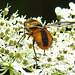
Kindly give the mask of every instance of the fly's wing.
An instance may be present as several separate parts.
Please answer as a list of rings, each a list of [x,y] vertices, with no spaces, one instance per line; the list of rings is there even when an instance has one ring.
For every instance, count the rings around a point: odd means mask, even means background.
[[[75,22],[59,22],[57,23],[56,23],[45,25],[46,28],[51,27],[60,27],[68,25],[75,24]]]

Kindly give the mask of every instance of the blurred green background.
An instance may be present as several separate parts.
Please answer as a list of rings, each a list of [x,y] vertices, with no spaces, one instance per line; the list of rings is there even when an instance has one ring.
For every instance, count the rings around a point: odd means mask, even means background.
[[[69,8],[69,2],[74,2],[75,4],[75,0],[0,0],[0,9],[4,9],[6,6],[8,2],[10,6],[11,5],[10,11],[8,16],[9,16],[17,10],[19,10],[18,14],[19,12],[19,15],[27,15],[26,19],[27,18],[34,17],[42,16],[43,17],[42,20],[46,20],[47,22],[51,22],[52,20],[56,20],[56,18],[57,20],[56,15],[54,11],[56,6],[57,7],[58,6],[64,8]]]

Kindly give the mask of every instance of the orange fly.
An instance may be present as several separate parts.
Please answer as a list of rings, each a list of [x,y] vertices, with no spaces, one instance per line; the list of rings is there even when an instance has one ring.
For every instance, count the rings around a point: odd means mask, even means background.
[[[75,23],[75,22],[62,22],[50,24],[42,26],[42,24],[38,21],[34,19],[29,19],[25,21],[24,24],[24,33],[22,37],[20,39],[18,42],[19,44],[19,42],[22,38],[23,37],[25,37],[25,34],[29,35],[30,36],[28,37],[33,36],[33,49],[35,54],[36,62],[37,64],[37,57],[36,52],[34,46],[35,41],[39,47],[45,51],[47,49],[52,45],[53,39],[50,33],[47,29],[47,28],[52,26],[56,27],[54,26],[58,27],[66,25],[69,25]],[[25,32],[26,29],[28,32],[29,33],[25,33]]]

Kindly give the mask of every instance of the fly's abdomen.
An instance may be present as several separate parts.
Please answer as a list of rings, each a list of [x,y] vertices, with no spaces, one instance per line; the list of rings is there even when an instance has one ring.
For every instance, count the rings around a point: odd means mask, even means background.
[[[48,49],[51,45],[53,40],[52,41],[52,37],[48,30],[45,28],[41,28],[43,29],[36,29],[33,34],[33,36],[36,42],[40,48],[46,50],[44,49]]]

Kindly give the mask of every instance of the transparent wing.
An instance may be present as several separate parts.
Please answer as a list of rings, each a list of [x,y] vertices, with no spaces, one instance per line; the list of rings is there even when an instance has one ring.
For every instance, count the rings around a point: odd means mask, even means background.
[[[56,23],[45,25],[46,28],[51,27],[60,27],[68,25],[75,24],[75,22],[58,22],[60,23]]]

